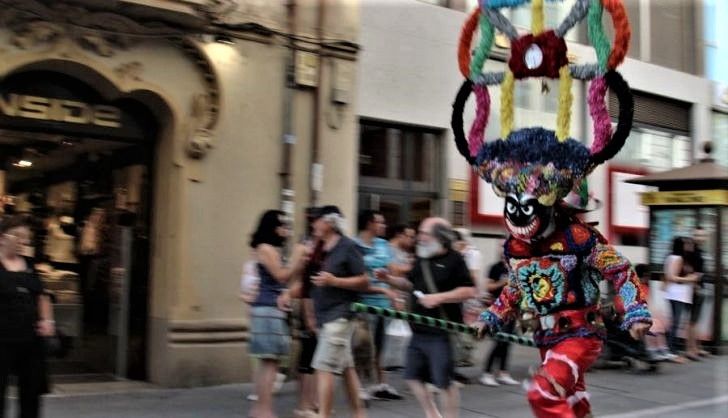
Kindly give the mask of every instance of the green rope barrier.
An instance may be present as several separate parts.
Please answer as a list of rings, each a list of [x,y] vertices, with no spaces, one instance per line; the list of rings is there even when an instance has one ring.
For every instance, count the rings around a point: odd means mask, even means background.
[[[350,308],[354,312],[371,314],[390,318],[399,319],[416,324],[441,329],[450,332],[462,333],[475,336],[478,331],[474,328],[464,324],[445,320],[392,309],[372,306],[360,303],[353,303]],[[535,343],[532,339],[502,332],[499,332],[491,336],[496,340],[513,343],[526,346],[535,347]]]

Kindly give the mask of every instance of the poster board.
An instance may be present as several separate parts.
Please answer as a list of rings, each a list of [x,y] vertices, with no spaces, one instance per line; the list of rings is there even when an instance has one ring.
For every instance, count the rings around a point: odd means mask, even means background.
[[[475,224],[503,224],[503,219],[504,199],[496,195],[492,188],[493,187],[475,173],[471,173],[471,179],[470,208],[471,222]]]
[[[646,171],[638,169],[610,167],[608,172],[609,194],[608,212],[609,216],[610,234],[644,234],[648,230],[650,223],[649,207],[643,205],[641,199],[642,193],[657,190],[652,187],[627,183],[627,181],[645,175]]]

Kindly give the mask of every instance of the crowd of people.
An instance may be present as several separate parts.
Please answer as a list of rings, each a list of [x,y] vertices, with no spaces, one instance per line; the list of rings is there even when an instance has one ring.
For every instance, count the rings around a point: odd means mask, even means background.
[[[482,275],[482,257],[465,229],[455,229],[443,218],[428,218],[417,226],[407,225],[388,226],[382,213],[369,210],[361,211],[357,221],[357,233],[349,238],[346,233],[346,221],[336,206],[307,209],[306,235],[297,243],[289,246],[290,226],[282,211],[270,210],[263,214],[250,242],[251,260],[244,266],[243,299],[249,304],[251,331],[250,352],[258,361],[253,408],[248,412],[251,418],[275,418],[273,395],[279,388],[283,361],[288,359],[287,370],[293,369],[291,340],[298,340],[295,365],[299,384],[299,400],[295,415],[299,417],[331,417],[336,376],[342,376],[353,417],[365,417],[365,403],[376,400],[399,400],[404,397],[387,381],[387,370],[401,368],[410,391],[419,400],[427,417],[456,417],[459,405],[459,389],[468,379],[456,372],[456,366],[467,365],[474,344],[445,331],[412,324],[408,344],[401,353],[394,353],[395,365],[383,363],[384,354],[395,346],[388,332],[393,320],[376,315],[352,313],[351,306],[354,301],[381,308],[392,308],[456,322],[474,322],[486,304],[494,299],[507,281],[507,271],[501,261],[493,266],[487,276]],[[489,354],[480,382],[486,385],[519,384],[507,372],[508,343],[496,343]],[[443,416],[438,411],[433,394],[442,393]],[[497,375],[492,372],[497,361],[499,366]]]

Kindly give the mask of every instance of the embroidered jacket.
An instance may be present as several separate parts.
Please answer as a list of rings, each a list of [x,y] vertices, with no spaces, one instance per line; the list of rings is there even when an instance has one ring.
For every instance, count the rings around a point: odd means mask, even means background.
[[[516,312],[520,310],[532,312],[537,317],[567,310],[599,307],[600,295],[598,283],[602,278],[612,282],[625,309],[625,316],[621,326],[625,331],[636,322],[652,323],[646,303],[646,295],[641,288],[639,280],[627,259],[606,242],[599,232],[576,219],[568,218],[566,222],[558,222],[557,230],[545,239],[531,244],[511,237],[504,243],[504,257],[509,270],[509,282],[493,305],[479,318],[497,331],[503,324],[515,318]],[[533,337],[539,346],[552,345],[567,338],[579,336],[605,336],[603,328],[590,326],[570,329],[566,332],[557,333],[552,330],[539,330]]]

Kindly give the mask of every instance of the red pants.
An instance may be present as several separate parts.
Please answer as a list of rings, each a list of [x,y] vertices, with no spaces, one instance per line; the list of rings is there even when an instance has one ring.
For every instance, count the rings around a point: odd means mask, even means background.
[[[528,399],[535,416],[539,418],[581,418],[587,416],[590,412],[590,405],[588,401],[588,394],[585,390],[584,375],[587,370],[597,359],[601,351],[602,341],[597,338],[571,338],[557,344],[549,349],[541,348],[542,365],[534,377],[528,392]]]

